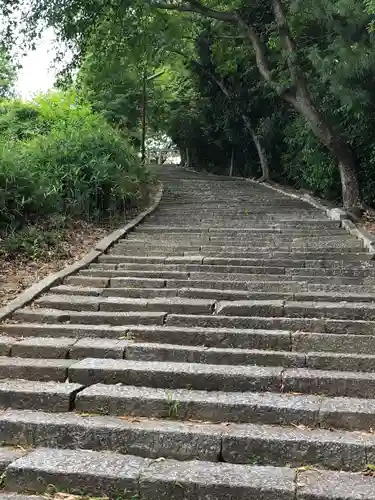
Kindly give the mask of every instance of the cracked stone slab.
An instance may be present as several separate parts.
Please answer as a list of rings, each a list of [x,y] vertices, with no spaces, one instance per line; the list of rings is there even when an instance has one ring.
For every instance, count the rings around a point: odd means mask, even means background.
[[[58,338],[38,337],[29,337],[29,338],[21,340],[16,343],[12,346],[12,356],[16,357],[29,358],[65,359],[68,356],[69,350],[75,343],[75,339],[62,337]]]
[[[18,409],[43,410],[55,412],[66,412],[71,410],[72,403],[78,391],[82,389],[82,385],[78,384],[50,382],[42,382],[26,380],[11,380],[0,380],[0,408],[13,408]]]
[[[95,358],[103,358],[122,359],[124,356],[125,350],[129,343],[125,340],[108,339],[98,338],[82,338],[73,344],[69,352],[69,358],[72,359]]]

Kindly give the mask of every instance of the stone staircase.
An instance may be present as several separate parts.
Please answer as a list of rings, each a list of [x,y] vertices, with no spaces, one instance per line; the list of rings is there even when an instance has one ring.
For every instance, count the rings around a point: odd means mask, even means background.
[[[375,335],[375,267],[359,242],[316,209],[261,186],[235,179],[199,174],[168,166],[161,171],[166,193],[158,210],[96,263],[56,287],[0,327],[0,469],[3,473],[0,500],[30,498],[21,495],[59,492],[133,500],[179,499],[210,500],[266,500],[375,499]]]

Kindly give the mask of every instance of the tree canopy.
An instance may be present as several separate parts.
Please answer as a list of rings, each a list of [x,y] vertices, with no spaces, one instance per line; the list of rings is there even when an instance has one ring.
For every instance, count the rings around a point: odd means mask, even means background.
[[[130,130],[136,144],[139,139],[143,79],[158,72],[162,75],[148,83],[149,106],[148,115],[152,132],[168,134],[181,150],[184,161],[213,172],[228,173],[230,169],[237,175],[267,178],[312,190],[315,194],[342,201],[346,208],[356,211],[368,204],[375,205],[375,150],[373,142],[375,127],[373,108],[375,104],[374,71],[375,1],[371,0],[204,0],[69,0],[62,1],[32,0],[26,4],[20,0],[4,0],[2,4],[4,22],[4,39],[11,43],[15,25],[13,11],[24,9],[24,33],[31,42],[45,26],[52,26],[60,40],[70,47],[75,57],[67,72],[79,71],[74,85],[84,100],[88,100],[116,127]]]

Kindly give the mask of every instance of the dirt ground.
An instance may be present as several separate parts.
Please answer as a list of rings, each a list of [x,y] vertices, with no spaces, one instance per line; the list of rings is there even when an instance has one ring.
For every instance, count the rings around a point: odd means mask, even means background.
[[[102,225],[100,228],[95,225],[77,221],[69,230],[62,232],[61,237],[61,246],[64,252],[61,252],[61,247],[56,255],[52,252],[43,258],[36,260],[23,260],[17,259],[5,260],[0,258],[0,307],[2,307],[12,300],[21,292],[28,287],[52,273],[56,272],[80,259],[89,252],[94,244],[119,226]]]

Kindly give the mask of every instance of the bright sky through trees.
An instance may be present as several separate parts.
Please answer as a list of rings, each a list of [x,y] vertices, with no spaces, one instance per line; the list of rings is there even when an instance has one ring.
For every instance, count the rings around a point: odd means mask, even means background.
[[[54,83],[56,71],[53,67],[54,51],[53,47],[54,37],[53,29],[48,29],[38,43],[35,51],[30,51],[25,57],[20,60],[22,67],[19,71],[17,85],[17,92],[24,101],[40,91],[45,92],[52,88]]]

